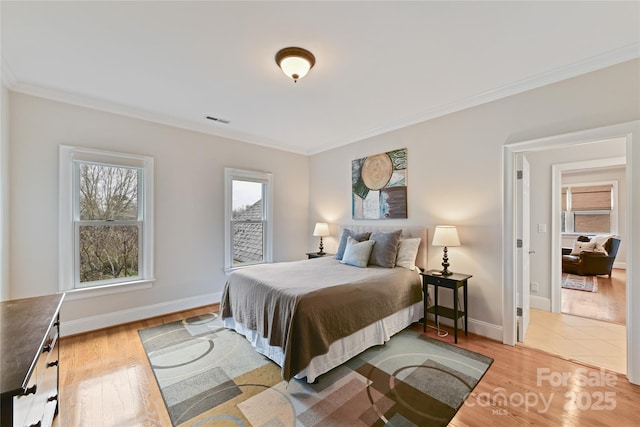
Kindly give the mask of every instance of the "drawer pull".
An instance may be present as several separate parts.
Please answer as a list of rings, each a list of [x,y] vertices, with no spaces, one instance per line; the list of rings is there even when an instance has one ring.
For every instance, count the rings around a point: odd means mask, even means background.
[[[31,394],[35,394],[37,390],[37,384],[35,384],[31,387],[26,389],[22,396],[26,396]]]
[[[56,361],[50,362],[47,364],[47,367],[51,367],[58,366],[59,361],[57,359]]]
[[[39,422],[30,425],[29,427],[41,427],[41,421],[37,421]]]
[[[50,402],[58,400],[58,395],[53,395],[55,396],[50,396],[47,400],[47,402]]]

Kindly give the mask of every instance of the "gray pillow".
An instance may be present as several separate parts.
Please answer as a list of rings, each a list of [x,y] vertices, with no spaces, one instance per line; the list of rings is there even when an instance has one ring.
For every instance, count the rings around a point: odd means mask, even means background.
[[[361,267],[367,267],[370,255],[375,242],[371,240],[367,240],[359,242],[352,237],[348,235],[346,245],[341,263]]]
[[[345,228],[343,231],[341,238],[335,257],[335,259],[341,260],[343,257],[348,237],[352,237],[359,242],[363,241],[368,240],[371,234],[370,232],[356,233],[350,230]]]
[[[371,253],[369,264],[389,268],[393,268],[395,265],[401,234],[401,230],[386,233],[384,232],[373,232],[369,239],[375,241],[376,243]]]

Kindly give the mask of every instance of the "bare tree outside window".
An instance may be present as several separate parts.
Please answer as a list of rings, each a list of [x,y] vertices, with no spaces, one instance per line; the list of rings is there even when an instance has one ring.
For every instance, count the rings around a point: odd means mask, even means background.
[[[139,221],[139,204],[138,193],[140,174],[140,169],[81,162],[78,166],[79,178],[79,218],[77,230],[78,235],[79,275],[81,283],[138,276],[139,264],[139,245],[141,229],[141,221]]]

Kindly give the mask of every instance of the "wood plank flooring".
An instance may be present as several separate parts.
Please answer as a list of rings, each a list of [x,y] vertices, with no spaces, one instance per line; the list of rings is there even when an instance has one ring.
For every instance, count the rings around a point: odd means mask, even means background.
[[[587,292],[562,288],[562,300],[561,309],[562,313],[622,324],[626,324],[626,270],[618,269],[613,269],[611,278],[604,276],[597,276],[598,288],[597,292]]]
[[[627,327],[624,325],[560,313],[555,313],[532,309],[530,309],[530,324],[524,340],[524,345],[550,353],[567,359],[602,367],[626,375],[627,369]]]
[[[622,375],[610,373],[608,378],[599,378],[599,369],[564,360],[530,348],[506,346],[499,342],[471,334],[466,338],[463,333],[458,340],[458,346],[495,358],[493,364],[450,424],[455,427],[492,425],[497,426],[557,425],[568,426],[633,426],[640,418],[640,386],[631,385]],[[54,424],[58,427],[165,426],[171,425],[158,387],[137,334],[137,330],[194,316],[216,310],[214,305],[61,339],[60,346],[60,412]],[[428,329],[427,336],[454,343],[451,335],[439,339],[432,329]],[[415,329],[421,331],[422,325],[414,325]]]

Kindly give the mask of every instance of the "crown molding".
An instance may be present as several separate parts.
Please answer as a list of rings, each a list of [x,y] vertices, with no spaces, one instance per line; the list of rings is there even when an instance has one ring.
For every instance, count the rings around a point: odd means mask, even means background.
[[[581,75],[634,59],[640,58],[640,43],[635,43],[564,66],[506,84],[500,87],[486,91],[433,108],[421,112],[411,117],[368,130],[359,134],[347,135],[308,150],[290,144],[227,128],[213,127],[211,123],[202,123],[177,118],[152,111],[148,111],[108,101],[20,82],[12,71],[7,61],[2,58],[2,80],[9,89],[13,91],[52,100],[156,123],[253,144],[270,148],[308,156],[331,150],[349,144],[459,111]],[[202,113],[203,118],[208,114]]]
[[[220,128],[205,118],[206,113],[202,114],[203,123],[181,119],[156,112],[145,110],[92,97],[20,82],[16,82],[6,86],[11,90],[15,92],[99,111],[115,114],[159,124],[233,140],[304,155],[309,154],[297,147],[287,145],[280,142],[235,130]]]
[[[311,155],[330,150],[345,145],[413,125],[497,100],[554,83],[635,59],[640,58],[640,43],[634,43],[629,45],[564,66],[506,84],[497,88],[489,90],[430,109],[424,111],[412,117],[369,130],[359,135],[353,135],[340,141],[335,141],[309,154]]]

